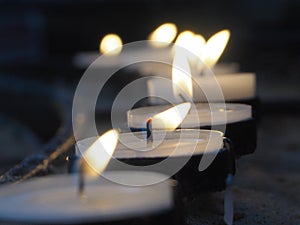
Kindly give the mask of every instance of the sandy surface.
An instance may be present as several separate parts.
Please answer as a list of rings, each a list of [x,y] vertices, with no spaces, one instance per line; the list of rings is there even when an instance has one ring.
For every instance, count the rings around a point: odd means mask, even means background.
[[[300,117],[296,114],[273,114],[275,115],[264,116],[259,126],[258,139],[258,147],[255,154],[243,157],[237,161],[237,172],[233,189],[235,204],[235,218],[234,225],[270,225],[300,225],[300,134],[299,130],[300,124]],[[223,225],[223,202],[224,192],[212,194],[206,194],[198,197],[191,201],[186,202],[187,218],[186,220],[188,225]],[[2,225],[7,223],[0,223]]]
[[[300,124],[300,117],[296,114],[279,114],[275,115],[265,116],[259,126],[258,141],[258,147],[255,154],[241,158],[237,163],[237,173],[235,179],[235,184],[233,189],[235,202],[235,225],[255,224],[290,225],[300,225],[300,134],[299,130]],[[191,202],[187,203],[189,214],[187,220],[188,225],[223,224],[222,220],[223,216],[223,199],[224,193],[218,193],[203,197],[199,197]]]

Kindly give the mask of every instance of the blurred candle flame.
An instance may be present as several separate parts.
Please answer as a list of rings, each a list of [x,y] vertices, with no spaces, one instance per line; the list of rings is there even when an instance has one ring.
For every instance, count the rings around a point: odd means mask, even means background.
[[[192,50],[192,53],[200,58],[202,55],[205,45],[206,41],[204,37],[202,35],[198,34],[197,34],[195,36],[194,34],[193,44],[194,46]]]
[[[102,54],[106,54],[111,55],[111,56],[120,54],[120,53],[122,49],[122,41],[120,37],[116,34],[108,34],[104,36],[100,43],[99,48],[99,49]]]
[[[211,36],[207,42],[204,47],[204,51],[202,57],[203,62],[210,68],[211,68],[216,64],[223,52],[229,40],[230,36],[230,31],[228,30],[222,30]]]
[[[175,38],[177,34],[177,28],[175,24],[171,23],[166,23],[161,25],[152,32],[149,36],[150,44],[154,47],[165,47],[169,45]]]
[[[113,154],[118,142],[118,140],[119,132],[113,129],[109,131],[108,131],[98,138],[86,151],[83,156],[83,160],[84,160],[87,166],[87,172],[91,175],[98,175],[102,173],[108,164]]]
[[[183,53],[185,52],[180,51],[176,51],[174,57],[173,61],[172,70],[173,93],[175,98],[179,101],[183,101],[185,96],[188,96],[189,99],[192,99],[193,95],[193,86],[192,79],[191,70],[186,54]]]
[[[152,125],[152,129],[162,129],[169,130],[171,131],[176,129],[182,122],[188,113],[191,107],[191,103],[187,102],[186,103],[182,103],[175,106],[153,116],[151,121]]]
[[[193,48],[193,43],[192,43],[194,38],[194,34],[193,32],[189,30],[184,30],[186,31],[181,32],[178,36],[175,42],[175,51],[182,50],[190,51],[191,52]]]
[[[180,33],[177,38],[175,44],[175,52],[178,51],[186,51],[186,54],[191,64],[193,65],[197,63],[202,55],[203,50],[205,45],[205,39],[202,35],[193,33],[193,32],[188,30]]]

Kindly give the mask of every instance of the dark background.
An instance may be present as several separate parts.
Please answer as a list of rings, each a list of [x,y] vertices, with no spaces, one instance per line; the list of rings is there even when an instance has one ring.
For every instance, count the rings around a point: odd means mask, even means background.
[[[232,38],[222,60],[236,61],[240,62],[244,68],[254,70],[258,68],[269,66],[275,70],[274,65],[282,72],[286,72],[286,66],[295,65],[299,62],[299,41],[300,37],[299,22],[300,2],[295,0],[239,1],[219,1],[215,0],[205,1],[188,0],[184,1],[153,1],[124,1],[119,0],[107,1],[85,0],[11,0],[0,2],[0,36],[1,64],[18,66],[23,65],[40,66],[40,64],[49,65],[68,64],[68,60],[75,52],[89,50],[96,50],[100,39],[108,32],[114,32],[119,34],[125,43],[145,39],[153,29],[164,22],[175,22],[178,26],[179,30],[188,29],[201,33],[207,38],[220,29],[227,28],[232,31]]]
[[[145,39],[152,30],[164,22],[175,22],[180,30],[189,29],[202,34],[207,38],[219,30],[226,28],[230,29],[232,34],[228,46],[221,59],[226,62],[234,61],[239,63],[243,71],[253,71],[257,73],[258,81],[258,89],[263,99],[270,101],[295,100],[299,103],[300,65],[300,28],[299,23],[300,3],[296,0],[272,0],[262,1],[256,0],[232,1],[219,1],[215,0],[205,1],[188,0],[160,1],[156,0],[133,1],[115,0],[111,1],[79,0],[9,0],[0,2],[0,72],[18,76],[23,76],[50,81],[62,80],[81,76],[82,71],[78,72],[72,65],[72,57],[79,51],[97,51],[99,42],[104,35],[109,32],[119,33],[125,43]]]
[[[209,0],[205,1],[189,0],[145,0],[141,1],[121,0],[6,0],[1,0],[0,8],[0,85],[13,92],[25,84],[24,80],[46,83],[73,91],[83,72],[72,65],[73,55],[80,51],[97,51],[100,39],[108,32],[118,33],[125,43],[145,39],[152,30],[164,22],[175,22],[180,31],[187,29],[203,34],[206,39],[219,30],[226,28],[231,29],[231,39],[221,59],[222,62],[239,62],[242,71],[257,72],[257,95],[260,99],[260,121],[258,125],[258,148],[254,154],[238,160],[235,192],[236,200],[236,224],[300,224],[300,176],[300,131],[300,9],[300,0],[235,0],[225,1]],[[55,133],[59,123],[56,117],[51,117],[49,105],[44,109],[46,99],[22,98],[18,95],[12,98],[1,93],[1,106],[0,115],[10,119],[1,121],[1,137],[8,133],[7,129],[15,135],[15,128],[6,128],[11,120],[24,122],[36,134],[40,135],[43,143],[50,139]],[[215,208],[222,208],[218,195],[209,197],[210,204],[204,204],[197,200],[190,209],[191,213],[187,224],[221,224],[223,214]],[[0,149],[10,145],[2,139]],[[8,82],[6,78],[17,79]],[[35,96],[41,91],[37,89]]]

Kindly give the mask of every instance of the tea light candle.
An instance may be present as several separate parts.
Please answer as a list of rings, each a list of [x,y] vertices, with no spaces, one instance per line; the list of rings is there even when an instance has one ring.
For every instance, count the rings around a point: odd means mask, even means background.
[[[153,130],[153,142],[149,148],[149,143],[146,138],[146,132],[120,133],[120,141],[116,149],[112,159],[108,165],[107,170],[129,170],[158,171],[172,177],[177,180],[182,194],[185,195],[195,195],[196,190],[202,190],[206,191],[221,190],[225,189],[225,180],[228,174],[232,169],[229,161],[230,155],[228,149],[223,148],[223,133],[218,131],[203,130],[195,129],[182,129],[173,131],[157,130]],[[97,137],[91,137],[77,142],[76,153],[79,155],[84,154],[84,151]],[[199,164],[204,154],[212,155],[216,155],[215,159],[209,167],[203,171],[199,171]]]
[[[146,136],[146,132],[137,132],[119,133],[119,141],[112,158],[122,159],[131,158],[165,158],[170,156],[173,157],[181,157],[207,153],[214,153],[219,151],[223,145],[223,133],[219,131],[215,131],[194,129],[181,129],[173,131],[152,130],[154,139],[150,147]],[[94,142],[97,137],[92,137],[77,142],[76,155],[81,155],[85,153],[80,151],[78,150],[86,149]]]
[[[217,129],[224,130],[225,136],[229,138],[234,142],[235,148],[234,150],[236,155],[243,155],[253,153],[256,147],[256,125],[255,121],[252,117],[252,113],[251,106],[243,104],[225,103],[227,104],[219,103],[197,103],[190,111],[180,125],[181,128],[186,128]],[[152,106],[133,109],[128,111],[127,118],[128,127],[134,131],[145,130],[145,121],[150,117],[170,107],[170,105],[162,105],[158,106]]]
[[[215,95],[211,95],[209,100],[210,102],[227,101],[246,100],[255,98],[256,94],[256,77],[254,73],[236,73],[232,74],[220,74],[215,76],[215,80],[207,76],[193,76],[194,86],[199,85],[200,87],[204,85],[207,90],[214,90],[216,87],[216,83],[220,86],[223,96]],[[175,103],[178,103],[172,92],[172,83],[168,80],[150,76],[147,82],[147,87],[149,96],[163,96],[168,99]],[[202,89],[198,88],[193,88],[194,91],[193,98],[195,102],[206,102],[208,101]],[[154,105],[157,104],[161,104],[162,100],[155,98],[150,98],[150,103]],[[158,75],[162,74],[164,73],[160,72]]]
[[[135,67],[132,68],[135,68],[137,72],[138,70],[139,75],[144,76],[149,76],[158,75],[166,78],[170,77],[171,71],[170,66],[168,65],[172,64],[172,59],[168,59],[168,63],[160,65],[154,62],[145,62],[140,64]],[[240,69],[239,64],[237,63],[231,62],[233,63],[218,63],[212,68],[211,69],[213,73],[217,76],[223,74],[235,74],[239,73]]]
[[[227,124],[233,123],[245,120],[251,119],[252,115],[251,106],[243,104],[225,103],[227,104],[219,103],[196,103],[194,108],[193,106],[190,111],[187,115],[183,120],[181,124],[181,128],[195,128],[199,127],[216,125]],[[145,128],[145,121],[150,117],[171,107],[170,105],[160,105],[158,106],[154,106],[142,107],[134,109],[128,111],[127,116],[128,127],[133,128]]]
[[[171,59],[172,55],[171,47],[157,48],[152,48],[150,45],[151,42],[137,42],[137,44],[128,44],[123,46],[123,50],[120,54],[111,56],[106,54],[102,56],[102,60],[95,64],[95,68],[104,69],[114,67],[118,67],[124,65],[130,65],[135,62],[140,58],[151,59],[155,59],[159,61],[166,61],[166,59]],[[96,52],[81,52],[74,56],[73,60],[73,64],[77,67],[81,69],[88,67],[94,61],[102,55]]]
[[[65,224],[85,224],[91,222],[103,223],[120,221],[121,224],[132,219],[139,220],[141,225],[144,217],[163,215],[169,213],[173,208],[173,202],[172,189],[166,176],[158,173],[135,171],[110,171],[105,173],[105,177],[116,178],[123,180],[132,184],[132,186],[126,186],[110,182],[101,177],[94,179],[87,179],[86,186],[86,197],[83,199],[78,197],[77,190],[77,175],[61,175],[39,178],[16,185],[5,185],[0,188],[0,220],[4,221],[20,223]],[[154,181],[158,179],[164,180],[163,182],[154,184],[150,186],[143,186],[146,181]]]

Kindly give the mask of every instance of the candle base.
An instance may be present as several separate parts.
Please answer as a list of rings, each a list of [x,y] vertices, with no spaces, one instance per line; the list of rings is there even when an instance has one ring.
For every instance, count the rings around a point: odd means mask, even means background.
[[[234,171],[235,171],[235,165],[231,166],[231,158],[232,156],[229,151],[226,148],[220,149],[216,157],[209,167],[205,170],[200,172],[198,168],[201,160],[204,154],[193,155],[183,167],[176,173],[171,177],[178,182],[178,190],[182,198],[184,197],[193,196],[197,195],[198,192],[213,192],[220,191],[224,190],[226,186],[225,181],[228,173]],[[136,166],[136,169],[145,170],[145,165],[153,165],[162,161],[166,159],[165,157],[157,157],[155,158],[118,158],[118,160],[124,163],[131,165]],[[170,164],[174,163],[175,164],[182,160],[183,156],[179,156],[177,157],[168,158]],[[112,162],[108,166],[108,170],[118,170],[118,166]]]
[[[254,153],[257,145],[257,132],[256,121],[253,117],[249,119],[237,122],[226,124],[226,129],[225,134],[224,136],[230,139],[234,144],[234,149],[233,149],[235,156],[239,157],[242,156]],[[137,132],[142,131],[145,129],[139,128],[130,128],[131,132]],[[202,126],[196,128],[200,129],[211,130],[211,126]],[[218,130],[218,125],[214,125],[214,130]],[[225,125],[219,125],[221,128]]]
[[[225,137],[229,138],[233,143],[233,149],[235,156],[239,157],[245,155],[251,154],[254,153],[257,145],[257,132],[256,121],[254,118],[250,118],[252,119],[249,119],[233,123],[226,124],[226,126]],[[209,126],[201,127],[201,129],[211,129],[210,125]],[[218,130],[218,126],[213,126],[215,127],[213,128]]]
[[[258,97],[254,97],[256,98],[246,99],[240,100],[228,101],[228,103],[238,103],[242,104],[251,105],[252,109],[252,116],[258,123],[260,120],[260,116],[261,118],[260,113],[261,115],[260,110],[261,112],[260,107],[261,109],[260,105],[261,104],[260,102],[260,98]]]

